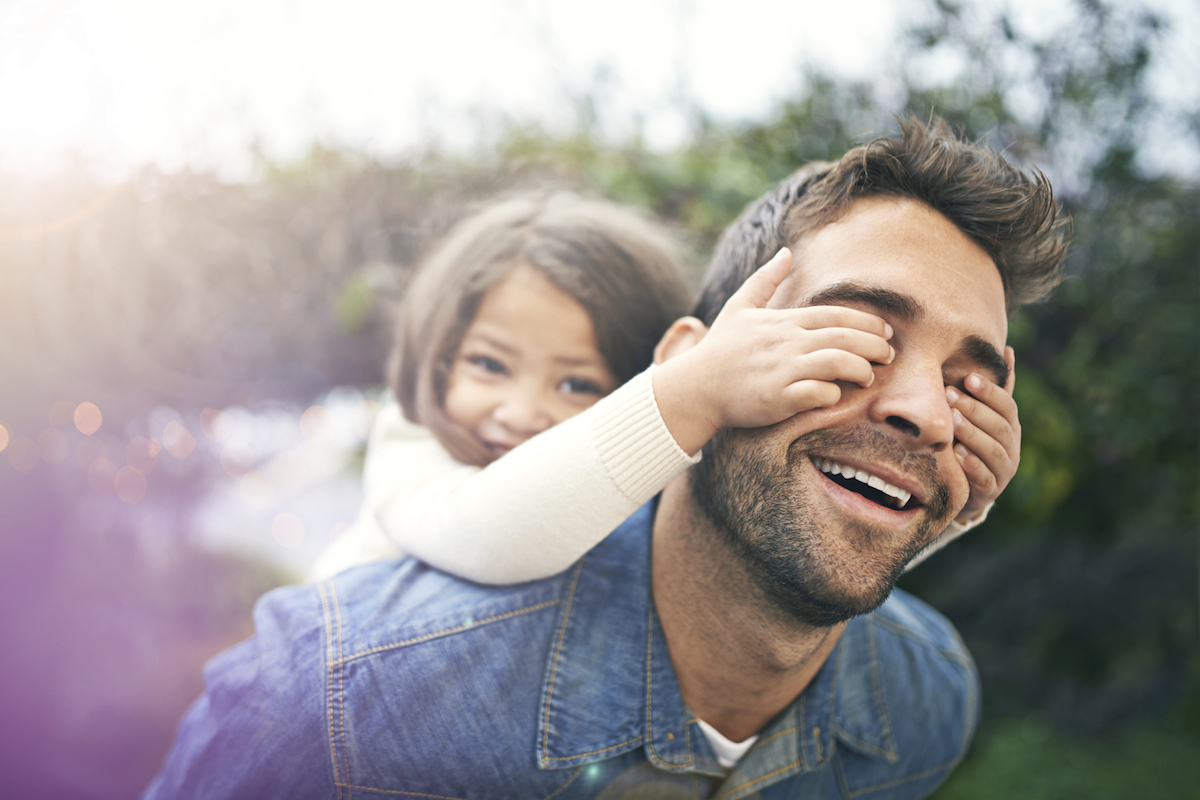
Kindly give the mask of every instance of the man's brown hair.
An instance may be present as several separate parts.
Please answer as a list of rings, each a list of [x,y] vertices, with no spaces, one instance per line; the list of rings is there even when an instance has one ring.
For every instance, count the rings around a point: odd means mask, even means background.
[[[694,315],[710,326],[726,301],[754,271],[784,246],[794,246],[801,238],[842,217],[857,199],[880,196],[920,201],[945,216],[992,258],[1002,277],[1008,312],[1046,297],[1061,280],[1061,268],[1070,235],[1070,220],[1060,213],[1047,178],[1037,169],[1027,173],[1012,166],[997,152],[958,138],[944,121],[936,117],[928,124],[910,117],[900,121],[901,135],[895,139],[881,138],[848,151],[838,162],[817,162],[805,166],[749,206],[723,233],[708,269]]]
[[[390,383],[408,420],[426,426],[457,460],[482,466],[492,459],[479,441],[448,418],[443,408],[450,369],[465,334],[488,291],[521,266],[532,267],[578,302],[591,318],[599,351],[619,386],[650,365],[654,346],[673,320],[686,313],[692,299],[679,249],[667,231],[631,210],[608,202],[560,191],[527,193],[494,202],[458,224],[424,262],[406,292],[396,324],[396,341],[389,372]]]

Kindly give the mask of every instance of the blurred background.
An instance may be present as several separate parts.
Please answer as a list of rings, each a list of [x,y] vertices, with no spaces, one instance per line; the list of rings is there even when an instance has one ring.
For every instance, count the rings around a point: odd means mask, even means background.
[[[1200,777],[1200,616],[1197,612],[1200,510],[1200,8],[1191,0],[905,0],[834,4],[707,0],[590,4],[541,0],[460,0],[443,3],[289,0],[0,2],[0,643],[0,794],[11,798],[135,798],[155,772],[211,655],[251,633],[250,606],[264,590],[300,579],[312,558],[355,517],[364,437],[381,400],[392,310],[414,263],[472,203],[513,187],[555,184],[641,206],[674,226],[699,274],[719,232],[745,204],[802,163],[896,130],[895,114],[942,115],[967,134],[1046,172],[1076,223],[1066,282],[1052,301],[1013,319],[1024,442],[1021,470],[986,525],[902,581],[953,619],[976,657],[984,682],[984,718],[971,754],[937,798],[1196,798]]]

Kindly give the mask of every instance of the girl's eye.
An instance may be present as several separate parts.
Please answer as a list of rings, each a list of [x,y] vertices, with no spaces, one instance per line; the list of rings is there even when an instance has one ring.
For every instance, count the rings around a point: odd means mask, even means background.
[[[488,356],[480,355],[468,356],[465,360],[469,363],[489,373],[500,375],[506,374],[507,370],[505,366],[497,360]]]
[[[574,394],[586,394],[599,396],[603,396],[605,393],[601,387],[594,382],[586,379],[573,377],[565,380],[560,386],[563,391]]]

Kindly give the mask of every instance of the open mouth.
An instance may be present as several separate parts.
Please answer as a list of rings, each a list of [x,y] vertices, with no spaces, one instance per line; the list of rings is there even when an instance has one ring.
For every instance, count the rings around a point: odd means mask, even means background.
[[[843,465],[829,459],[813,456],[811,461],[826,477],[848,490],[859,494],[877,504],[893,510],[909,510],[917,507],[921,504],[913,497],[911,493],[897,487],[866,471]]]

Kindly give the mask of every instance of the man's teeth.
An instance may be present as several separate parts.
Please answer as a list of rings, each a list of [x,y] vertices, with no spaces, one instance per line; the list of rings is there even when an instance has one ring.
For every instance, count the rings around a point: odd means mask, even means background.
[[[897,487],[863,470],[842,465],[829,459],[814,457],[812,462],[824,473],[831,473],[835,475],[840,475],[844,478],[853,478],[896,499],[896,508],[903,508],[908,502],[911,497],[911,493]]]

